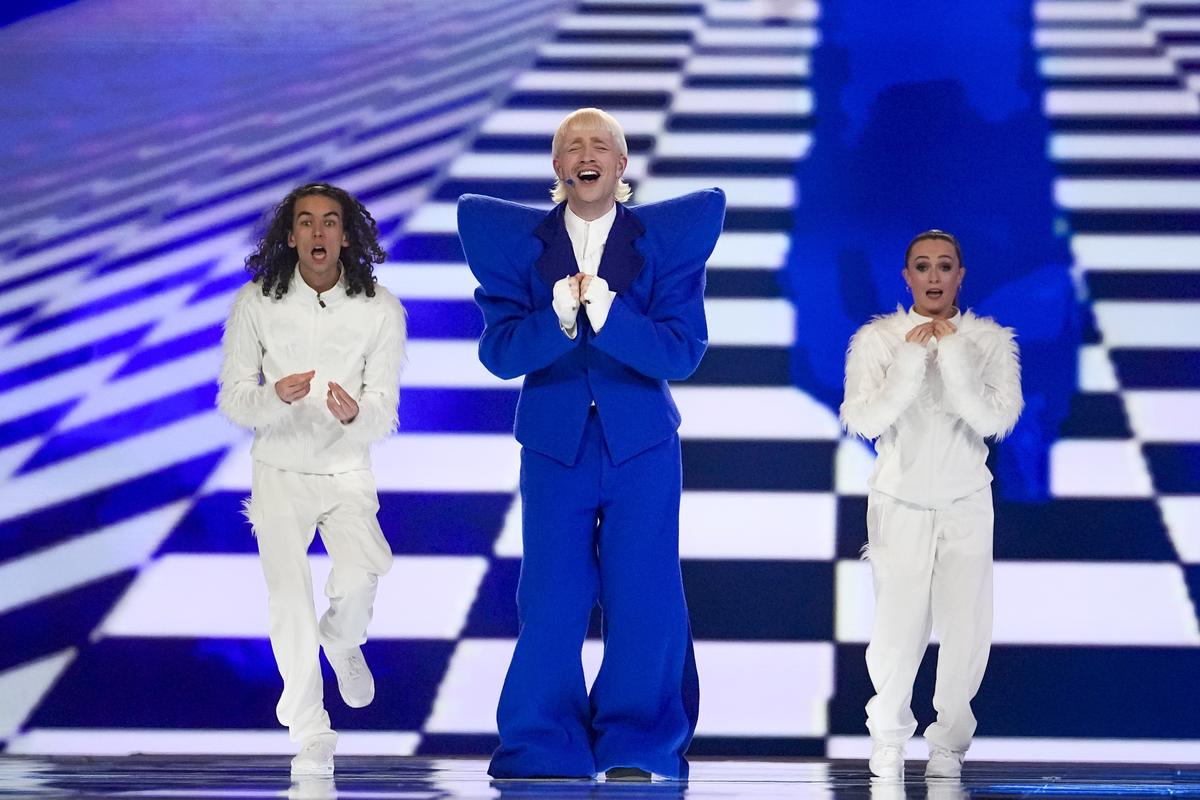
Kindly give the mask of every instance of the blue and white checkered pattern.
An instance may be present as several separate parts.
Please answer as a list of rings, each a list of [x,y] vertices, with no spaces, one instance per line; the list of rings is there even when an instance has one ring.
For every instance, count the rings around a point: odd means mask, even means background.
[[[694,753],[855,756],[866,752],[863,705],[870,693],[863,657],[871,611],[869,567],[860,561],[870,450],[842,436],[834,411],[793,387],[788,354],[798,331],[810,337],[781,284],[798,192],[796,169],[813,147],[810,55],[822,31],[816,2],[494,0],[463,5],[426,3],[376,19],[378,42],[313,55],[313,82],[271,73],[209,106],[87,142],[92,157],[17,171],[4,211],[0,344],[0,734],[10,752],[286,752],[290,746],[273,716],[279,681],[265,636],[267,608],[253,541],[238,510],[249,489],[249,435],[224,421],[213,408],[221,329],[261,212],[299,182],[328,179],[354,191],[378,218],[390,259],[377,274],[409,307],[411,343],[400,408],[401,433],[373,450],[384,527],[398,558],[381,587],[367,652],[380,688],[374,705],[352,712],[328,698],[343,753],[485,753],[495,744],[495,702],[516,634],[514,597],[520,557],[518,453],[510,428],[519,384],[486,374],[474,355],[481,323],[454,229],[454,200],[465,190],[548,206],[550,136],[563,115],[582,104],[608,108],[625,124],[636,200],[650,201],[717,184],[729,195],[728,225],[709,266],[710,350],[696,376],[674,388],[683,416],[682,554],[703,693]],[[1071,414],[1051,454],[1052,503],[997,505],[996,646],[977,708],[980,758],[1200,760],[1200,653],[1195,604],[1200,577],[1200,184],[1191,176],[1200,157],[1200,10],[1181,2],[1038,2],[1033,43],[1041,58],[1057,202],[1071,238],[1078,290],[1091,315]],[[918,678],[918,716],[928,720],[929,663]],[[601,643],[591,638],[583,654],[593,676]],[[87,2],[51,14],[67,25]],[[285,95],[279,109],[264,110],[262,96]],[[317,586],[328,561],[313,556]]]

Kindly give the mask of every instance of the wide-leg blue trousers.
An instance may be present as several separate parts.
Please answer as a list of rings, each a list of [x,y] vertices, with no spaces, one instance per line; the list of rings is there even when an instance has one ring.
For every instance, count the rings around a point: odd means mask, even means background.
[[[683,779],[689,770],[685,755],[696,727],[699,688],[679,561],[678,528],[682,468],[677,434],[619,465],[613,465],[604,441],[598,414],[590,414],[576,464],[569,467],[527,448],[522,451],[520,484],[523,503],[523,558],[518,590],[519,636],[496,712],[501,742],[488,771],[495,778],[554,776],[586,778],[613,767],[637,767],[662,776]],[[604,650],[603,662],[589,697],[580,658],[590,615],[598,599],[603,612]]]

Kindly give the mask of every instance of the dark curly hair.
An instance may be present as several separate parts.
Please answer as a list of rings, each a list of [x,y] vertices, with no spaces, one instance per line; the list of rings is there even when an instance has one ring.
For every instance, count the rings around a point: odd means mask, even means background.
[[[346,294],[352,296],[362,291],[369,297],[375,296],[375,280],[373,265],[385,262],[386,254],[378,242],[378,228],[372,216],[358,200],[341,188],[323,183],[309,183],[292,190],[264,220],[261,237],[254,252],[246,258],[245,265],[253,282],[261,282],[263,295],[270,296],[274,288],[274,299],[280,299],[286,293],[298,259],[296,248],[288,246],[288,235],[292,228],[295,203],[301,198],[310,195],[322,195],[336,200],[341,207],[344,233],[349,244],[341,249],[340,262],[346,283]]]

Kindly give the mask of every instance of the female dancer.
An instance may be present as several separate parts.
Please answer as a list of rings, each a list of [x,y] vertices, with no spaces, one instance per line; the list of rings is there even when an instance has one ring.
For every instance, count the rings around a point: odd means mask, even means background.
[[[917,235],[907,248],[902,274],[912,296],[912,308],[876,318],[857,331],[848,349],[841,419],[847,431],[876,441],[877,459],[869,484],[866,557],[872,564],[876,614],[865,660],[876,694],[865,707],[873,746],[869,767],[877,777],[902,778],[905,743],[917,729],[910,707],[913,681],[934,627],[940,638],[934,698],[937,720],[924,731],[930,748],[927,777],[957,777],[977,723],[969,705],[981,684],[991,644],[993,512],[985,437],[1001,438],[1013,428],[1022,408],[1019,359],[1013,331],[958,307],[957,298],[965,274],[959,242],[947,232],[932,230]]]

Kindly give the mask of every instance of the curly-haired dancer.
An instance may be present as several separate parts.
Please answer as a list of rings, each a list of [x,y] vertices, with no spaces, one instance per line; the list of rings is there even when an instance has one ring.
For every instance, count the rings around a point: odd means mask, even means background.
[[[332,774],[336,738],[325,710],[318,650],[322,647],[335,672],[342,697],[350,707],[364,707],[374,698],[374,682],[360,649],[372,611],[378,577],[389,570],[393,555],[377,521],[378,502],[367,446],[396,429],[400,369],[406,335],[405,310],[390,292],[376,285],[372,267],[385,259],[374,220],[363,205],[341,188],[309,183],[290,192],[273,212],[255,252],[245,260],[252,279],[238,293],[225,329],[218,406],[233,422],[254,429],[252,492],[246,512],[255,532],[269,595],[270,641],[284,684],[276,715],[302,747],[292,762],[292,774]],[[315,614],[307,552],[318,527],[333,565],[325,589],[331,605],[318,624]]]

